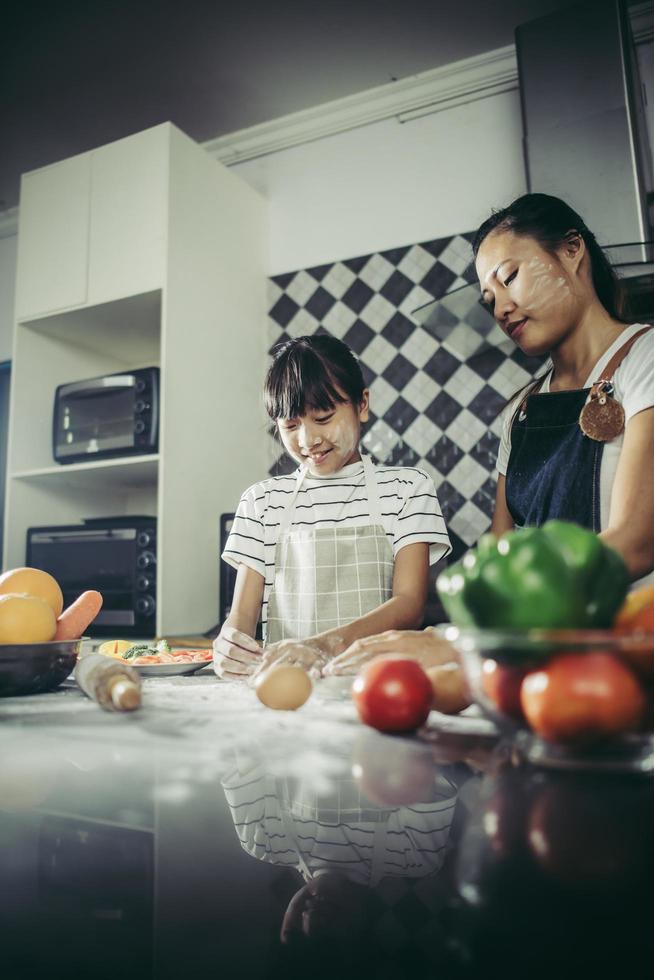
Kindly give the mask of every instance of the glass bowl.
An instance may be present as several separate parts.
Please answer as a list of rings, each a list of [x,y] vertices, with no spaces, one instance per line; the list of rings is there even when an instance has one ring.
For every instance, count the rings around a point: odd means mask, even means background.
[[[439,627],[437,632],[455,647],[460,657],[472,697],[483,713],[495,723],[501,733],[513,737],[517,746],[531,762],[557,768],[611,769],[654,772],[654,634],[624,634],[606,630],[509,630],[462,628],[447,625]],[[620,733],[570,745],[560,744],[542,738],[531,729],[523,714],[520,702],[520,690],[525,673],[543,666],[553,657],[565,653],[596,653],[601,651],[615,655],[632,668],[646,696],[646,718],[639,731]]]
[[[0,644],[0,697],[7,697],[37,694],[53,690],[67,678],[75,667],[83,639],[20,644]]]

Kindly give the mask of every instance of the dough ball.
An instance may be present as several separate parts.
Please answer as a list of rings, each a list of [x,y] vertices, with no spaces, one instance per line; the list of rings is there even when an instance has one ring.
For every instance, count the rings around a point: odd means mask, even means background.
[[[28,567],[22,567],[9,570],[0,576],[0,594],[17,593],[24,593],[30,596],[36,596],[46,601],[52,608],[56,618],[60,615],[63,609],[63,596],[61,588],[55,579],[48,573],[42,570]]]
[[[306,671],[299,666],[282,664],[272,666],[261,674],[255,682],[255,691],[260,701],[269,708],[280,710],[295,710],[306,702],[312,691],[312,682]]]

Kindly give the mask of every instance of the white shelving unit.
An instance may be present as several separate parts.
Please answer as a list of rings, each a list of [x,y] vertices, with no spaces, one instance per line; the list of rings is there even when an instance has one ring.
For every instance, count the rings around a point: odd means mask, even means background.
[[[265,475],[265,425],[260,394],[265,365],[266,206],[258,194],[173,126],[165,124],[24,176],[20,204],[14,355],[12,374],[3,568],[25,563],[27,529],[32,526],[78,523],[85,518],[139,514],[156,515],[158,523],[157,613],[152,632],[159,634],[202,632],[218,619],[219,517],[234,509],[244,487]],[[62,465],[53,461],[51,437],[54,394],[58,384],[148,366],[161,368],[159,453]]]

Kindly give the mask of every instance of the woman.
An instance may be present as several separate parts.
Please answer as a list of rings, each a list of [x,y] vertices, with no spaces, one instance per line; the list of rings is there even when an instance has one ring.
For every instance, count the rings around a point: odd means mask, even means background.
[[[513,400],[506,411],[499,454],[496,502],[491,530],[499,535],[517,526],[538,526],[553,518],[567,519],[593,529],[622,555],[634,583],[654,582],[654,498],[648,473],[654,453],[654,330],[642,324],[629,324],[623,315],[622,290],[613,270],[582,218],[560,199],[544,194],[527,194],[490,216],[480,227],[472,244],[483,301],[507,336],[528,356],[549,355],[548,363],[539,377]],[[355,644],[331,665],[332,672],[348,671],[375,653],[427,651],[436,640],[422,633],[388,634]]]

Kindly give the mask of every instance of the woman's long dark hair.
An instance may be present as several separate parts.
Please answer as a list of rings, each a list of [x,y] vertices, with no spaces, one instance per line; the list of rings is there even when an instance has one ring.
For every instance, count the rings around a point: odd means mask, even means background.
[[[611,317],[622,322],[629,322],[626,307],[626,299],[622,285],[607,257],[594,236],[578,213],[558,197],[540,193],[531,193],[519,197],[506,207],[493,213],[480,225],[473,240],[473,252],[476,259],[481,244],[492,231],[510,231],[517,235],[533,238],[547,251],[553,254],[575,233],[583,239],[589,255],[591,265],[592,281],[598,298]]]

